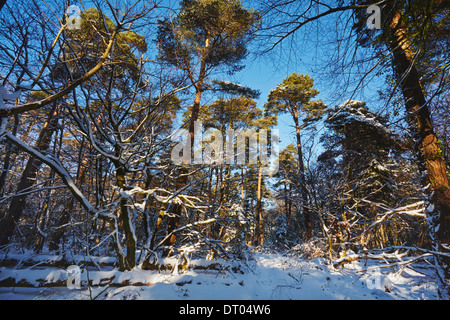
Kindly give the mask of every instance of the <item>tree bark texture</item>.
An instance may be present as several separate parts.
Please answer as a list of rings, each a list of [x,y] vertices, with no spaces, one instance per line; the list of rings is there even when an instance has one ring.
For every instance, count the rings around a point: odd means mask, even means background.
[[[424,187],[428,186],[425,192],[429,199],[425,199],[432,202],[428,210],[431,220],[436,220],[435,223],[439,226],[437,231],[433,228],[438,244],[450,244],[450,190],[446,167],[440,147],[434,129],[429,109],[420,80],[420,76],[414,62],[414,56],[405,26],[402,20],[402,14],[400,10],[395,13],[390,25],[391,33],[391,47],[393,51],[393,65],[398,78],[402,79],[400,86],[405,102],[406,110],[410,118],[411,127],[414,137],[419,169],[421,172],[423,179],[422,183]]]
[[[310,214],[308,206],[308,197],[306,185],[305,166],[304,168],[303,155],[301,141],[300,129],[298,115],[296,111],[293,116],[294,116],[294,120],[296,128],[297,147],[298,155],[298,159],[300,178],[300,182],[302,201],[303,216],[305,224],[306,230],[306,238],[307,240],[311,239],[312,235],[312,227]]]
[[[126,197],[121,195],[119,203],[120,221],[121,221],[125,237],[126,246],[127,250],[126,249],[125,265],[120,267],[128,270],[133,269],[136,265],[136,239],[134,231],[133,219],[129,209],[129,203]],[[115,167],[116,175],[117,185],[120,191],[126,191],[127,188],[126,183],[126,171],[123,164],[118,161],[114,163]],[[116,147],[116,155],[120,155],[121,153],[120,147]]]

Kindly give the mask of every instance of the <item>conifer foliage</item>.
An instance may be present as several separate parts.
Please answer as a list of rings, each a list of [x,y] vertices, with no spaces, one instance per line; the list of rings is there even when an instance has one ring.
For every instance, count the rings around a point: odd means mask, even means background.
[[[366,24],[371,1],[299,1],[181,0],[168,9],[165,2],[136,0],[129,2],[95,1],[75,15],[57,1],[0,1],[0,254],[27,252],[57,255],[64,268],[69,256],[84,256],[84,263],[102,270],[101,257],[120,272],[182,270],[194,267],[190,259],[197,259],[196,268],[224,272],[251,272],[248,263],[253,253],[271,250],[310,258],[318,256],[339,267],[353,259],[399,259],[411,253],[414,261],[431,258],[443,284],[449,277],[450,238],[449,137],[449,10],[444,1],[378,1],[382,15],[377,29]],[[318,70],[318,57],[303,69],[296,64],[282,69],[277,62],[302,55],[299,32],[316,21],[337,29],[338,40],[329,42],[332,33],[317,32],[319,49],[332,52]],[[274,59],[280,83],[271,83],[271,90],[263,95],[255,83],[239,83],[252,59],[267,58],[288,41],[292,52]],[[174,162],[174,154],[186,161]],[[362,90],[375,86],[375,93]],[[278,137],[280,127],[287,135]]]

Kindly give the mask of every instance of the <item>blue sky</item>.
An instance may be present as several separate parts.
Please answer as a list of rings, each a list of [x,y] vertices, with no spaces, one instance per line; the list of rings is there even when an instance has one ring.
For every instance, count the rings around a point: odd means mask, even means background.
[[[314,78],[311,66],[316,64],[312,63],[313,57],[310,51],[310,55],[304,55],[302,59],[302,63],[298,63],[294,61],[290,61],[286,62],[281,59],[274,58],[274,54],[247,59],[246,64],[246,68],[234,76],[232,80],[248,87],[259,90],[261,94],[258,100],[258,107],[262,109],[267,100],[269,92],[273,89],[292,73],[307,74]],[[280,151],[289,144],[297,144],[296,140],[294,124],[293,120],[290,114],[278,114],[278,124],[276,128],[280,130]],[[321,92],[314,99],[322,99],[326,104],[328,100],[326,91],[321,88],[321,82],[315,79],[315,88]],[[315,137],[315,153],[320,152],[320,146],[318,146],[318,134]],[[302,141],[303,144],[307,140],[306,137]]]
[[[331,32],[335,28],[342,16],[331,16],[321,20],[320,24],[309,26],[299,31],[294,38],[286,38],[282,44],[285,48],[276,47],[270,54],[260,55],[256,54],[255,46],[251,45],[249,49],[251,53],[244,63],[247,67],[240,72],[225,80],[239,83],[262,92],[258,101],[258,106],[262,109],[270,91],[274,88],[293,72],[307,74],[315,79],[315,88],[321,92],[315,99],[322,99],[327,105],[334,106],[342,103],[352,95],[343,92],[341,97],[336,98],[337,93],[335,87],[330,86],[328,79],[320,78],[318,73],[326,74],[324,67],[331,62],[329,58],[333,56],[336,45],[333,41],[336,35]],[[293,120],[289,114],[279,114],[277,127],[280,131],[280,150],[289,144],[296,144],[295,130],[293,126]],[[176,7],[180,1],[174,0],[164,0],[161,4],[171,7]],[[318,124],[319,131],[315,138],[315,144],[318,149],[315,153],[321,152],[318,145],[318,137],[324,130],[323,125]],[[359,78],[364,70],[355,70],[354,79]],[[354,96],[353,99],[368,100],[363,96]],[[302,139],[303,144],[310,136],[303,134]],[[365,93],[372,93],[377,90],[368,88]],[[91,1],[84,1],[84,4],[90,7]],[[202,99],[202,103],[208,103],[206,96]],[[374,108],[373,103],[368,101],[369,107]],[[331,29],[327,29],[328,24],[332,25]],[[347,88],[346,92],[351,92],[351,88]],[[154,52],[152,47],[149,52]]]
[[[274,88],[293,72],[307,74],[314,79],[314,87],[321,92],[314,99],[322,99],[324,103],[332,107],[339,105],[349,99],[366,101],[369,107],[374,110],[381,109],[385,104],[379,99],[377,90],[385,84],[383,78],[369,76],[361,91],[352,96],[354,87],[364,72],[364,68],[371,68],[371,64],[355,70],[351,78],[354,82],[349,84],[348,88],[336,91],[336,86],[331,85],[332,81],[325,76],[321,78],[317,72],[323,71],[327,63],[327,56],[333,54],[332,50],[335,50],[335,44],[330,44],[327,48],[301,44],[297,49],[296,53],[291,57],[288,52],[285,56],[282,50],[262,56],[250,57],[245,62],[246,68],[228,80],[259,90],[261,94],[257,104],[262,109],[270,91]],[[277,127],[280,131],[280,151],[289,144],[296,144],[295,130],[293,120],[290,114],[279,114]],[[323,123],[318,122],[317,131],[307,132],[302,132],[302,145],[306,147],[313,140],[312,156],[310,160],[313,161],[324,150],[319,143],[319,138],[325,129]],[[306,158],[310,149],[305,147],[304,152]],[[305,159],[306,164],[309,159]]]

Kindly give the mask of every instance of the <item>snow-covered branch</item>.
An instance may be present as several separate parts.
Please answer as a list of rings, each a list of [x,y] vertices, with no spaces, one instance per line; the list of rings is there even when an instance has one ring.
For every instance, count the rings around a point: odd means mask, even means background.
[[[116,217],[106,212],[102,212],[96,209],[83,194],[79,188],[75,184],[69,173],[65,169],[59,162],[58,160],[51,157],[43,154],[37,150],[27,144],[9,132],[5,132],[5,137],[12,143],[20,149],[25,152],[36,158],[37,158],[50,167],[61,177],[65,184],[72,194],[88,213],[98,216],[107,220],[114,221]]]

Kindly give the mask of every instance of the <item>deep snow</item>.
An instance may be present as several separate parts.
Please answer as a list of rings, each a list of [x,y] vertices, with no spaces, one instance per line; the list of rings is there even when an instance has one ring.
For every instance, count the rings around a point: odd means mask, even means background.
[[[354,261],[338,268],[334,267],[322,258],[307,260],[297,257],[271,253],[255,253],[250,260],[242,265],[243,273],[231,271],[232,264],[223,262],[227,267],[221,270],[192,270],[145,271],[138,268],[128,272],[120,272],[110,267],[101,268],[102,272],[92,268],[82,269],[81,278],[82,284],[89,278],[92,284],[91,288],[85,285],[78,289],[66,286],[52,287],[37,287],[33,288],[16,286],[0,287],[0,300],[39,299],[99,299],[113,300],[117,299],[160,300],[289,300],[305,299],[324,300],[388,300],[392,299],[407,300],[425,299],[430,300],[440,299],[434,270],[430,264],[424,261],[401,267],[379,268],[382,264],[371,261]],[[7,278],[14,278],[17,284],[23,279],[38,286],[44,282],[49,283],[61,282],[65,283],[70,275],[66,269],[53,267],[40,267],[38,263],[36,266],[18,268],[10,267],[0,267],[0,281]],[[105,279],[112,279],[110,285],[105,285]],[[128,285],[118,287],[119,283]]]

